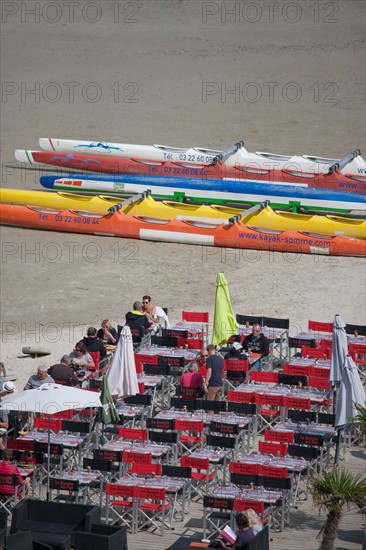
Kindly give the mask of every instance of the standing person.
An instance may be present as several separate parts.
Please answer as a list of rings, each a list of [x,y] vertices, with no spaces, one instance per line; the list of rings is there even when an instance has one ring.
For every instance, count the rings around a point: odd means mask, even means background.
[[[65,355],[60,359],[60,363],[55,364],[51,366],[48,370],[48,374],[54,379],[56,383],[72,386],[80,387],[79,381],[70,366],[71,360],[70,356]]]
[[[37,388],[46,383],[54,383],[54,379],[50,376],[48,374],[48,367],[45,365],[40,365],[37,370],[37,373],[29,378],[24,388],[24,390],[36,389]]]
[[[244,349],[249,353],[252,352],[258,354],[260,354],[260,358],[251,366],[251,370],[256,371],[262,371],[262,358],[268,356],[269,352],[269,340],[265,337],[261,331],[261,324],[254,324],[252,328],[252,334],[250,334],[244,339],[243,344]]]
[[[204,379],[205,379],[206,375],[206,363],[209,355],[206,347],[205,347],[200,350],[200,351],[196,359],[199,368],[199,372]]]
[[[224,365],[223,358],[219,355],[217,355],[217,351],[214,345],[211,344],[207,346],[208,358],[206,364],[206,374],[204,386],[204,391],[206,395],[206,400],[218,401],[221,396],[223,388],[223,381],[222,376]]]

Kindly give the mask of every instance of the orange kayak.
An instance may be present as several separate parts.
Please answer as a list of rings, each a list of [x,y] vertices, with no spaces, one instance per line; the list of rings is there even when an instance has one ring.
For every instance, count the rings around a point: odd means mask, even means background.
[[[223,223],[188,220],[171,220],[140,216],[125,215],[121,210],[103,214],[74,210],[61,210],[31,206],[0,204],[0,224],[65,232],[69,232],[166,242],[171,242],[233,248],[263,250],[291,253],[317,254],[347,256],[366,256],[366,241],[342,236],[328,236],[305,232],[268,229],[248,226],[239,221],[242,216],[238,215]]]

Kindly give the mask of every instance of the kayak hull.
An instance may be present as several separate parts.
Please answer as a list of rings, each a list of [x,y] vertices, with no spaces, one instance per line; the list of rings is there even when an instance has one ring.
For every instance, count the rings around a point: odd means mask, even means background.
[[[244,165],[229,166],[224,163],[219,162],[213,165],[201,166],[192,163],[161,161],[156,161],[128,158],[119,158],[100,155],[91,155],[72,153],[57,153],[41,151],[16,150],[15,155],[17,160],[30,164],[38,163],[67,168],[107,174],[126,174],[189,178],[247,180],[269,184],[278,184],[357,193],[366,194],[366,176],[347,175],[337,172],[327,175],[315,172],[304,172],[295,166],[280,170],[272,170]]]
[[[285,230],[308,231],[322,234],[337,235],[343,235],[360,239],[366,239],[366,220],[344,218],[332,215],[322,216],[298,214],[293,214],[289,212],[276,212],[268,206],[261,211],[254,213],[247,218],[244,211],[242,220],[260,227]],[[30,205],[50,208],[83,210],[96,213],[107,213],[109,208],[123,202],[123,199],[117,197],[82,195],[74,193],[60,192],[27,191],[10,189],[0,189],[0,203],[20,205]],[[209,220],[222,222],[243,212],[243,209],[220,206],[212,206],[188,204],[171,201],[156,201],[149,195],[142,200],[122,207],[123,212],[130,215],[136,215],[149,216],[166,219],[187,219],[199,221]]]
[[[211,222],[206,223],[186,220],[169,220],[127,215],[120,211],[105,215],[75,210],[61,210],[36,207],[0,204],[0,223],[4,225],[18,226],[26,228],[43,229],[56,231],[109,236],[126,238],[221,247],[274,251],[289,253],[319,254],[343,256],[353,256],[366,257],[366,241],[340,236],[327,236],[295,231],[279,231],[249,226],[240,221],[218,224]]]
[[[43,150],[53,152],[79,153],[106,156],[120,158],[131,158],[173,162],[189,162],[199,164],[209,164],[215,161],[224,152],[220,150],[215,150],[196,147],[190,148],[173,147],[162,145],[145,145],[118,143],[101,142],[85,140],[75,140],[48,138],[40,138],[39,143]],[[227,158],[225,162],[226,166],[246,165],[273,170],[280,170],[284,168],[296,169],[301,171],[323,173],[328,171],[329,167],[340,160],[308,155],[297,156],[284,155],[262,152],[249,152],[244,147],[244,142],[240,142],[233,147],[233,151]],[[363,158],[359,156],[348,162],[342,173],[358,176],[366,176],[366,166]]]

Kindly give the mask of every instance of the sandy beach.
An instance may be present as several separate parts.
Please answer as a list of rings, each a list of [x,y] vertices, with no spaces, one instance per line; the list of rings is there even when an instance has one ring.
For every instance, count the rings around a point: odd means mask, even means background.
[[[129,2],[76,2],[72,9],[68,2],[6,2],[2,3],[1,42],[2,101],[1,106],[1,158],[3,187],[40,190],[39,171],[19,166],[14,160],[14,148],[38,149],[38,137],[82,138],[132,143],[224,148],[243,138],[247,149],[287,154],[316,154],[339,158],[358,146],[365,157],[365,67],[364,38],[365,4],[357,1],[319,3],[307,2],[231,2],[137,1]],[[211,248],[26,230],[1,227],[1,359],[16,376],[19,390],[39,363],[51,364],[71,350],[89,324],[97,325],[107,316],[115,323],[123,321],[133,302],[147,292],[159,306],[168,307],[171,321],[179,321],[183,309],[213,313],[216,273],[223,272],[228,280],[234,312],[291,318],[291,333],[306,329],[308,320],[332,321],[337,312],[348,322],[366,324],[365,296],[366,264],[364,259],[323,257]],[[42,360],[22,357],[21,347],[36,344],[49,347],[53,354]]]

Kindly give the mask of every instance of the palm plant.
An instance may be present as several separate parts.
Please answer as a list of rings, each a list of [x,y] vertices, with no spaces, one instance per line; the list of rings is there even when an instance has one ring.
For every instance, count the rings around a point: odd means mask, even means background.
[[[362,436],[364,439],[366,436],[366,408],[360,404],[354,402],[354,406],[357,411],[358,414],[352,419],[354,423],[355,426],[359,429]]]
[[[356,505],[359,509],[364,509],[366,505],[366,479],[361,472],[354,474],[344,469],[338,469],[336,468],[321,475],[316,475],[312,477],[310,489],[314,502],[319,506],[319,510],[327,513],[326,519],[318,536],[322,538],[319,550],[333,550],[338,527],[343,514],[343,510],[345,506],[349,509],[352,504]]]

